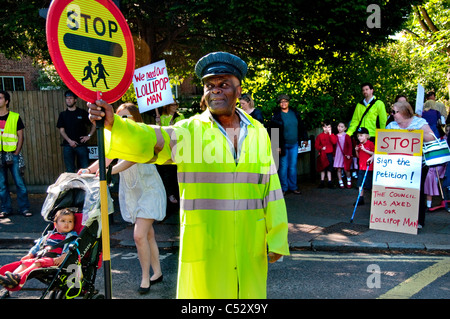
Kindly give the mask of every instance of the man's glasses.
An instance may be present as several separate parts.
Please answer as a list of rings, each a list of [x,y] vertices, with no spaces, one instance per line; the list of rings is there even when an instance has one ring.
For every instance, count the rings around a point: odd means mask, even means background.
[[[127,115],[122,115],[122,118],[132,118],[133,116],[129,114]]]
[[[391,110],[391,114],[394,115],[400,111],[396,110],[398,111],[395,110]]]

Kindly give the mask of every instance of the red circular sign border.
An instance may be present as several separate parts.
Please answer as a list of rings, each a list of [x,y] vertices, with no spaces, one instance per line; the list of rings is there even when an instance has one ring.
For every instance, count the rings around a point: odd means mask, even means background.
[[[53,0],[49,8],[46,25],[46,29],[47,43],[50,55],[57,71],[66,85],[79,97],[85,101],[93,103],[97,98],[97,91],[90,90],[79,83],[72,75],[63,60],[58,40],[58,26],[60,17],[67,5],[76,0]],[[104,6],[114,17],[117,21],[124,35],[125,39],[127,54],[127,63],[124,75],[118,85],[113,89],[106,92],[102,92],[102,99],[108,103],[112,103],[120,99],[130,86],[134,72],[135,64],[135,55],[133,39],[127,23],[121,12],[111,0],[94,0]]]

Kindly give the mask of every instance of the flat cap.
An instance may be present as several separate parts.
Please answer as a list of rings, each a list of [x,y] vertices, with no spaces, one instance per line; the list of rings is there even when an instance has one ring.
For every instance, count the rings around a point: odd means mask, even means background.
[[[246,63],[238,57],[232,54],[225,52],[214,52],[206,55],[200,59],[197,63],[195,67],[195,72],[198,77],[203,80],[208,77],[215,75],[230,74],[235,76],[241,81],[245,77],[248,68]]]

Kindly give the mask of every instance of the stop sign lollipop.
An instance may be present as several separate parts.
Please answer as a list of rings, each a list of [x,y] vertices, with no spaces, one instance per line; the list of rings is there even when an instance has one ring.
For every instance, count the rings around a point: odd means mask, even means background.
[[[98,99],[102,99],[108,103],[112,103],[120,99],[129,87],[131,83],[135,65],[134,43],[127,22],[118,8],[111,0],[53,0],[49,8],[46,28],[47,42],[51,58],[58,73],[68,88],[85,101],[93,103]],[[99,155],[100,185],[103,261],[105,274],[105,297],[111,300],[111,275],[107,193],[103,127],[103,121],[97,123],[97,131]]]

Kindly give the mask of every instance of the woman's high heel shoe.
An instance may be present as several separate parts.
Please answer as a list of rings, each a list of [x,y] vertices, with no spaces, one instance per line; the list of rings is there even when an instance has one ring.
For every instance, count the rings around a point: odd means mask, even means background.
[[[150,280],[150,284],[152,285],[157,283],[162,282],[163,278],[163,275],[161,275],[161,276],[154,280]]]

